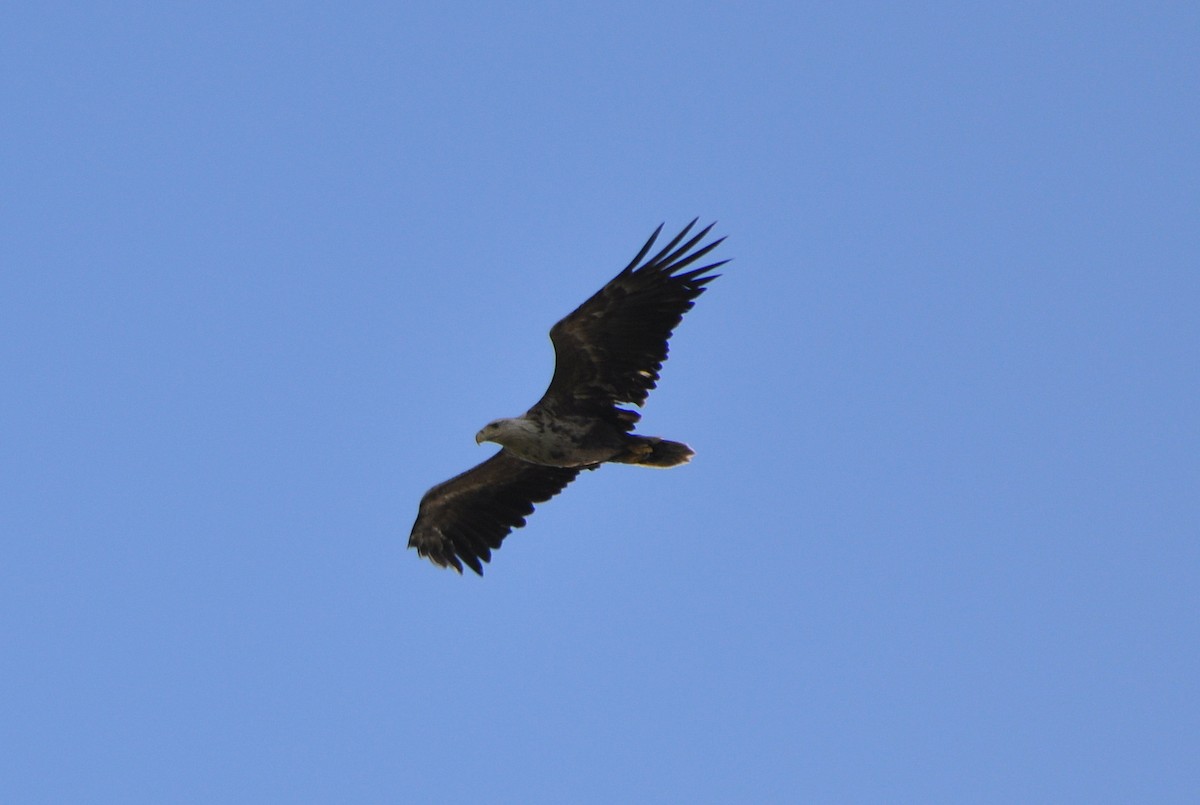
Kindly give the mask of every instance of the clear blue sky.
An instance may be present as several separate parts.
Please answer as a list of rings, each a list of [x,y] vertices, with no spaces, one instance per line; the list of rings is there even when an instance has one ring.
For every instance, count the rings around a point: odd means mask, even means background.
[[[1200,11],[1195,3],[652,4],[9,4],[1,18],[0,225],[0,641],[0,800],[7,802],[1194,802],[1200,786],[1200,362]],[[690,442],[696,460],[669,473],[615,466],[582,478],[509,538],[482,580],[438,570],[404,547],[423,491],[491,454],[472,437],[488,419],[520,413],[540,395],[553,369],[548,327],[612,277],[659,222],[676,229],[695,216],[716,221],[732,263],[684,321],[641,430]]]

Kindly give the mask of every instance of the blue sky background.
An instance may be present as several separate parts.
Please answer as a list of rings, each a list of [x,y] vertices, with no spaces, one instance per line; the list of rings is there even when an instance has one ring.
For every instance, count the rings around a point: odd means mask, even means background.
[[[967,802],[1193,802],[1200,787],[1200,394],[1200,137],[1200,11],[1194,3],[59,4],[8,4],[2,16],[0,415],[0,798],[7,802]],[[690,442],[697,459],[670,473],[611,466],[581,479],[510,537],[481,580],[438,570],[404,547],[423,491],[491,454],[472,437],[488,419],[520,413],[541,394],[553,368],[547,329],[622,268],[658,222],[676,230],[693,217],[717,221],[731,264],[682,325],[641,430]]]

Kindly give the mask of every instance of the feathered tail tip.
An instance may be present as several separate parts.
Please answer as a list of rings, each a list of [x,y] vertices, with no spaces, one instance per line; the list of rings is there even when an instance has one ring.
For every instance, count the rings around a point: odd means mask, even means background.
[[[632,445],[625,456],[614,460],[621,462],[656,468],[668,468],[687,463],[694,454],[693,450],[685,444],[654,437],[636,437],[637,441]]]

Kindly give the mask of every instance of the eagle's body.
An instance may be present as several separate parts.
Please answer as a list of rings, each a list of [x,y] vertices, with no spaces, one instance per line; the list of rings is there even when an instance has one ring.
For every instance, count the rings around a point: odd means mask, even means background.
[[[542,466],[592,468],[605,462],[630,463],[664,468],[687,462],[693,453],[687,446],[679,443],[627,433],[601,420],[580,416],[550,417],[543,411],[535,409],[520,418],[495,420],[477,434],[477,442],[490,441],[498,443],[515,456],[525,461]]]
[[[611,460],[622,451],[627,435],[605,422],[581,416],[551,417],[536,409],[519,418],[495,420],[477,434],[476,442],[490,441],[500,444],[518,458],[538,465],[564,467],[588,467]]]
[[[550,330],[556,354],[555,372],[545,395],[521,417],[494,420],[477,433],[476,442],[493,441],[504,449],[480,465],[430,489],[422,499],[408,545],[437,564],[461,571],[463,562],[482,575],[482,565],[512,529],[523,526],[534,505],[555,496],[583,470],[611,462],[665,468],[688,462],[694,451],[682,443],[630,433],[641,416],[620,404],[642,405],[657,382],[671,332],[716,274],[705,274],[726,261],[676,274],[714,249],[721,239],[693,251],[712,225],[682,244],[695,220],[658,253],[639,266],[663,227],[658,228],[632,262],[600,291]]]

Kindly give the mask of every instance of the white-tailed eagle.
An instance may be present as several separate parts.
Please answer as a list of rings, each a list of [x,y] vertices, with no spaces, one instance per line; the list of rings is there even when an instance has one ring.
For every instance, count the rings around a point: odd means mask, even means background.
[[[482,566],[512,529],[522,527],[535,505],[554,497],[582,471],[610,461],[666,469],[689,461],[694,452],[685,444],[631,433],[641,415],[620,405],[643,405],[668,355],[668,340],[683,315],[717,275],[710,272],[726,260],[683,271],[718,247],[723,237],[696,249],[713,225],[688,238],[695,220],[656,254],[643,262],[663,228],[659,226],[629,265],[599,291],[549,331],[557,361],[550,385],[540,400],[521,417],[491,421],[476,436],[476,442],[497,442],[503,449],[483,463],[430,489],[422,498],[408,545],[436,564],[462,572],[463,563],[482,576]]]

